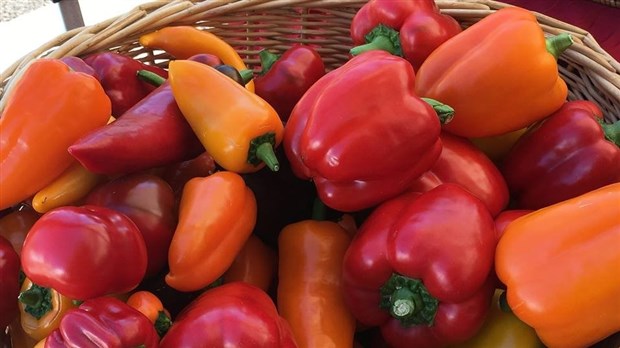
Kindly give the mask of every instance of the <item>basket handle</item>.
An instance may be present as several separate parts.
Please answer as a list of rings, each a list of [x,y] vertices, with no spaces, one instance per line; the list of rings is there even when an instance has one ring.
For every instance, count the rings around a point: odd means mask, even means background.
[[[84,26],[84,23],[82,14],[78,0],[52,0],[53,3],[58,3],[66,30],[68,31],[75,28]]]

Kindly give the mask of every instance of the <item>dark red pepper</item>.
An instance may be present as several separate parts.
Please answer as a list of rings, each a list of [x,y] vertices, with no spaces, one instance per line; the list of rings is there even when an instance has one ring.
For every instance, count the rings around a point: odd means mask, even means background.
[[[254,79],[255,83],[255,93],[267,101],[277,112],[283,122],[287,121],[293,108],[302,96],[310,87],[314,83],[325,74],[325,66],[321,57],[317,51],[309,46],[297,44],[288,49],[280,56],[265,50],[261,51],[259,55],[261,59],[262,70],[259,76]]]
[[[444,183],[453,183],[458,184],[483,201],[493,216],[497,215],[507,206],[509,199],[508,187],[500,171],[492,161],[480,150],[467,139],[450,134],[443,131],[440,136],[443,145],[441,154],[433,167],[416,180],[411,187],[412,191],[425,192]]]
[[[0,331],[3,331],[15,318],[18,313],[18,303],[17,298],[20,291],[19,275],[20,267],[20,258],[9,241],[0,235]]]
[[[152,322],[142,313],[125,303],[113,297],[99,297],[84,302],[77,308],[69,310],[62,319],[58,328],[51,332],[45,340],[44,348],[85,347],[123,347],[134,348],[138,347],[149,348],[158,347],[159,337]]]
[[[74,56],[66,56],[59,59],[62,61],[67,65],[74,71],[78,72],[82,72],[92,76],[95,76],[95,70],[82,59],[78,57]]]
[[[351,23],[351,35],[354,45],[360,45],[351,50],[352,55],[356,55],[369,50],[380,49],[385,50],[393,54],[405,57],[412,65],[416,71],[432,51],[444,42],[462,31],[458,22],[452,17],[441,13],[434,0],[399,1],[387,0],[370,0],[356,13]]]
[[[92,54],[84,58],[84,61],[93,68],[95,72],[95,76],[100,82],[111,101],[112,105],[112,116],[119,118],[130,108],[156,88],[151,85],[138,79],[136,75],[139,70],[147,70],[167,79],[167,71],[154,65],[145,64],[129,56],[113,52],[101,52]]]
[[[620,120],[613,124],[603,124],[600,110],[592,101],[567,101],[561,108],[522,136],[507,155],[502,166],[502,172],[519,209],[538,209],[571,198],[612,183],[620,182]]]

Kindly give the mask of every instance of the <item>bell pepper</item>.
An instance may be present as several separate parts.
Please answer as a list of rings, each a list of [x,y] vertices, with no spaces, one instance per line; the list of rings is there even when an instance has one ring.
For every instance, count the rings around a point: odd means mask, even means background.
[[[351,49],[351,54],[357,55],[370,50],[380,49],[405,58],[411,63],[416,72],[428,55],[444,42],[463,31],[458,22],[451,16],[442,14],[434,0],[399,1],[387,0],[371,0],[361,7],[352,19],[350,28],[352,41],[357,46]]]
[[[587,347],[620,330],[620,278],[617,273],[620,257],[618,250],[620,235],[618,202],[620,202],[620,183],[615,183],[541,209],[517,219],[509,224],[499,242],[496,253],[496,271],[499,278],[507,287],[507,301],[514,314],[520,319],[535,329],[542,342],[549,347]]]
[[[20,286],[19,281],[20,261],[19,256],[13,248],[11,243],[5,238],[0,235],[0,313],[3,313],[0,317],[0,331],[3,331],[15,318],[18,314],[18,309],[17,298]]]
[[[264,99],[276,110],[282,121],[286,123],[294,106],[313,83],[327,73],[322,58],[316,50],[309,46],[297,44],[288,49],[280,56],[270,52],[265,49],[259,52],[262,69],[260,74],[255,79],[255,93]]]
[[[345,304],[342,288],[342,267],[344,255],[350,243],[350,238],[347,231],[334,221],[304,220],[286,226],[279,235],[279,266],[277,296],[277,305],[279,313],[290,324],[298,347],[352,347],[356,325],[355,319]]]
[[[606,185],[620,181],[620,120],[613,124],[603,123],[601,110],[591,101],[569,101],[542,122],[523,135],[507,155],[502,166],[502,171],[512,195],[518,207],[524,209],[538,209],[577,196]],[[599,109],[593,112],[593,108]]]
[[[144,47],[154,49],[161,49],[172,55],[177,60],[187,59],[192,56],[205,53],[214,55],[221,59],[224,64],[229,65],[240,71],[248,69],[246,64],[234,48],[220,37],[208,31],[200,30],[192,26],[168,26],[156,31],[143,35],[139,39],[139,43]],[[247,90],[254,92],[254,81],[250,80],[246,85]]]
[[[440,347],[465,341],[470,338],[480,329],[489,310],[494,287],[491,271],[496,244],[493,219],[483,203],[458,185],[447,183],[421,194],[413,192],[403,194],[379,205],[362,224],[345,255],[343,267],[345,302],[360,324],[370,327],[378,326],[386,342],[394,347]]]
[[[294,173],[302,179],[311,179],[315,184],[320,200],[332,209],[348,212],[369,208],[405,191],[419,175],[430,169],[437,159],[441,150],[440,121],[433,107],[413,93],[414,70],[406,60],[383,51],[372,51],[355,57],[317,81],[303,96],[293,111],[285,127],[284,147]]]
[[[533,212],[533,210],[521,209],[511,209],[503,211],[495,217],[495,222],[496,238],[498,242],[505,231],[506,227],[513,221],[520,217],[528,214]]]
[[[112,209],[128,217],[138,228],[145,242],[147,257],[147,265],[145,277],[150,277],[166,268],[168,251],[176,226],[177,214],[175,197],[171,188],[162,178],[149,174],[134,173],[136,174],[125,175],[103,184],[94,189],[85,199],[85,204],[100,206]]]
[[[254,286],[243,282],[233,282],[216,287],[205,292],[186,307],[176,319],[169,331],[160,342],[160,348],[177,347],[220,347],[231,345],[240,348],[291,348],[296,347],[289,325],[278,313],[272,300],[265,292]]]
[[[509,199],[508,187],[500,171],[488,157],[467,139],[452,135],[446,132],[442,132],[440,137],[443,145],[441,153],[437,161],[430,170],[422,174],[411,186],[411,191],[425,192],[444,183],[454,183],[462,186],[475,196],[484,202],[492,216],[496,216],[507,206]]]
[[[267,293],[270,289],[277,273],[277,254],[275,250],[266,244],[259,238],[253,234],[247,240],[244,245],[235,258],[233,262],[223,275],[223,283],[229,283],[239,281],[243,281],[258,287]]]
[[[186,183],[191,179],[195,177],[205,177],[212,174],[216,171],[216,165],[211,156],[204,150],[201,154],[191,159],[179,162],[166,166],[161,176],[171,187],[176,197],[180,198],[181,193]]]
[[[21,256],[21,252],[25,238],[30,229],[39,218],[41,214],[39,214],[29,207],[25,206],[21,209],[13,211],[0,219],[0,235],[8,240],[12,245],[17,254]]]
[[[0,337],[0,346],[10,348],[32,348],[36,345],[38,341],[26,334],[21,325],[21,322],[19,316],[13,320],[13,321],[9,326],[7,332],[10,339],[7,345],[1,345],[4,343]]]
[[[147,317],[152,322],[159,337],[163,337],[167,332],[172,324],[170,316],[164,307],[162,302],[156,295],[148,291],[143,290],[132,293],[129,297],[126,302],[130,306],[136,309]]]
[[[573,43],[569,34],[564,33],[545,40],[544,33],[534,14],[524,8],[507,6],[483,18],[437,48],[425,61],[417,72],[415,90],[418,95],[440,101],[453,107],[455,112],[453,121],[444,125],[444,129],[454,134],[469,138],[495,136],[520,129],[546,117],[561,107],[567,97],[567,85],[558,72],[557,59],[561,52]]]
[[[135,288],[143,278],[147,267],[147,254],[144,240],[137,226],[126,216],[109,208],[85,205],[78,207],[68,206],[57,208],[41,216],[28,233],[22,250],[21,259],[23,270],[27,277],[40,286],[53,288],[61,294],[76,300],[83,300],[105,295],[127,292]]]
[[[71,70],[78,72],[82,72],[95,77],[95,70],[89,65],[81,58],[74,56],[66,56],[59,59],[72,69]]]
[[[472,143],[482,151],[496,164],[500,165],[507,154],[522,135],[527,131],[527,127],[525,127],[520,129],[499,135],[487,137],[475,138],[471,138]]]
[[[42,287],[32,282],[29,278],[25,278],[20,291],[18,300],[20,315],[21,326],[25,333],[33,339],[39,341],[45,338],[54,330],[59,327],[61,320],[69,309],[77,307],[77,305],[72,299],[60,294],[55,290],[50,288]]]
[[[264,100],[210,66],[187,60],[176,60],[169,63],[169,79],[174,97],[181,111],[208,153],[212,156],[216,163],[226,170],[241,173],[256,172],[266,164],[273,171],[279,170],[278,163],[273,151],[280,144],[283,134],[283,125],[274,109]]]
[[[123,302],[113,297],[98,297],[84,302],[78,307],[67,312],[61,321],[60,326],[45,339],[45,348],[78,347],[136,347],[153,348],[158,347],[159,338],[155,329],[149,319],[137,310]]]
[[[152,91],[154,87],[140,80],[135,76],[138,70],[147,70],[165,78],[167,77],[167,71],[157,66],[145,64],[127,55],[114,52],[106,51],[92,54],[85,57],[84,62],[92,67],[95,73],[94,75],[100,82],[110,99],[112,106],[112,115],[119,118],[128,110]]]
[[[0,117],[0,166],[2,170],[0,174],[0,210],[4,209],[25,200],[47,185],[69,167],[73,159],[67,152],[67,148],[77,139],[88,132],[106,124],[110,116],[110,101],[100,84],[94,77],[81,73],[70,71],[69,67],[61,61],[56,59],[41,58],[32,62],[9,94],[6,106]],[[42,83],[42,81],[53,81],[53,83]]]
[[[252,232],[256,219],[256,201],[253,193],[245,184],[241,176],[233,172],[221,171],[206,177],[193,178],[185,185],[180,202],[178,223],[169,248],[168,257],[169,271],[165,278],[167,284],[180,291],[191,291],[198,290],[212,283],[226,272]]]

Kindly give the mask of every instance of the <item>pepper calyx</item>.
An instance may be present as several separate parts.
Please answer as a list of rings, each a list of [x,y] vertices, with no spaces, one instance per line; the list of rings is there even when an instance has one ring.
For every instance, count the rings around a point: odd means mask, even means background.
[[[52,309],[52,297],[50,288],[42,287],[33,283],[28,289],[23,291],[19,294],[18,299],[24,306],[24,312],[28,313],[38,320],[40,319]]]
[[[247,158],[247,162],[254,165],[258,165],[263,161],[269,169],[273,171],[279,171],[279,162],[274,152],[275,144],[275,132],[268,132],[251,140]]]
[[[355,56],[367,51],[376,50],[384,50],[394,55],[402,57],[403,56],[399,33],[399,32],[383,24],[379,24],[365,36],[366,44],[361,45],[354,47],[350,50],[350,54]]]
[[[381,297],[380,308],[384,309],[389,311],[391,316],[398,320],[404,327],[410,327],[416,325],[421,325],[432,326],[439,305],[439,301],[431,295],[423,284],[421,280],[407,277],[394,273],[380,290]]]

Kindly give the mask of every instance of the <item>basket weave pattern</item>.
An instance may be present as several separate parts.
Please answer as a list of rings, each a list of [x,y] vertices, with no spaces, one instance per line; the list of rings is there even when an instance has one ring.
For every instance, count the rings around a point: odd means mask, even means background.
[[[333,69],[347,60],[351,42],[349,35],[350,22],[355,13],[366,1],[362,0],[208,0],[204,1],[172,0],[149,2],[137,7],[125,14],[91,26],[73,29],[55,38],[22,58],[0,74],[0,111],[5,107],[6,96],[25,68],[33,59],[44,56],[55,58],[72,55],[82,56],[97,51],[110,50],[123,53],[145,62],[165,67],[171,58],[163,52],[149,50],[139,45],[138,39],[141,35],[169,25],[191,25],[204,30],[209,30],[224,39],[236,49],[250,68],[259,69],[258,52],[265,47],[279,54],[296,42],[314,46],[322,56],[328,69]],[[565,32],[571,33],[576,42],[559,58],[560,73],[569,86],[569,99],[587,99],[597,102],[604,112],[606,120],[613,121],[620,119],[620,64],[601,48],[591,34],[580,28],[541,14],[535,13],[547,36]],[[453,1],[435,0],[442,12],[452,16],[465,28],[497,10],[510,5],[490,0],[459,0]]]

